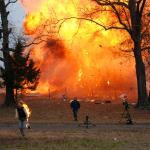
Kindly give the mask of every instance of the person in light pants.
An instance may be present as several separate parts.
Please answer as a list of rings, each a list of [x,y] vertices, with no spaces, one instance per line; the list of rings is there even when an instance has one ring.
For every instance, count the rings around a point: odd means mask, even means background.
[[[28,123],[29,113],[28,114],[27,110],[24,106],[24,104],[27,106],[23,101],[19,101],[16,108],[16,118],[18,118],[19,124],[19,128],[20,132],[23,137],[25,136],[24,131],[25,127],[26,128],[30,129],[31,128],[29,122]]]

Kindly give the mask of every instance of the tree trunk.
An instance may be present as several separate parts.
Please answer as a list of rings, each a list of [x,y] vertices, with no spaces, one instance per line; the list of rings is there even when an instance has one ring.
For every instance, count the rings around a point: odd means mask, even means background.
[[[138,107],[142,106],[146,106],[148,103],[147,95],[146,82],[145,68],[142,57],[141,53],[140,44],[136,43],[134,45],[134,52],[135,62],[136,72],[137,80],[138,96],[138,100],[137,105]]]
[[[6,106],[14,106],[16,103],[14,97],[14,93],[12,89],[11,84],[7,83],[6,86],[6,94],[4,104]],[[10,86],[9,87],[9,85],[10,85]]]
[[[9,12],[7,12],[5,2],[6,1],[2,0],[0,2],[0,13],[1,17],[2,31],[3,36],[2,39],[3,39],[2,44],[2,50],[4,59],[5,79],[6,93],[5,102],[4,100],[4,105],[9,106],[13,105],[14,104],[15,104],[14,94],[13,87],[13,72],[11,66],[11,61],[9,51],[9,35],[11,31],[8,26],[8,16]]]
[[[16,87],[15,92],[15,101],[18,102],[18,91]]]

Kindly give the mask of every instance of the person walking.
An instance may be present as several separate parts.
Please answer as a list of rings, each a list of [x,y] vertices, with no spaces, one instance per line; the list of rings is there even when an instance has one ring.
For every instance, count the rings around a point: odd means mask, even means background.
[[[74,121],[77,121],[78,119],[78,111],[80,108],[80,104],[78,100],[77,101],[77,97],[74,97],[74,98],[71,102],[70,106],[72,110],[74,119]]]
[[[25,137],[24,129],[26,128],[30,129],[31,128],[29,123],[28,120],[28,119],[30,115],[29,107],[27,106],[28,105],[23,102],[23,101],[19,101],[16,108],[16,118],[18,118],[19,122],[19,129],[22,136]]]

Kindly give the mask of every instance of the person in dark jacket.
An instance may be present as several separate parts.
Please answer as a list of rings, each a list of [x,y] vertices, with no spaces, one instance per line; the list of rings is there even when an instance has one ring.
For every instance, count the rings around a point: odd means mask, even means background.
[[[77,121],[78,119],[78,111],[80,108],[80,104],[78,100],[77,101],[77,97],[73,97],[75,98],[72,100],[70,105],[73,113],[74,120]]]
[[[23,101],[19,101],[16,108],[16,118],[18,118],[19,122],[19,128],[20,132],[23,137],[25,136],[24,132],[24,128],[26,128],[26,125],[29,115],[27,111],[24,106],[24,102]],[[30,126],[28,123],[28,128],[30,128]]]

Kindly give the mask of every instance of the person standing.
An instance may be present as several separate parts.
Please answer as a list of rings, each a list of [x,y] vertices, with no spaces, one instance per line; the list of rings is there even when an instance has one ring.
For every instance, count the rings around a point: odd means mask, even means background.
[[[74,119],[76,122],[78,119],[78,111],[80,108],[80,104],[78,100],[77,101],[77,97],[74,97],[74,98],[71,102],[70,106],[72,110]]]
[[[126,119],[126,124],[133,124],[133,122],[131,116],[129,112],[129,110],[130,106],[129,108],[128,98],[126,94],[122,94],[120,97],[120,98],[122,101],[122,103],[124,107],[124,111],[122,115],[122,117],[125,117]]]

